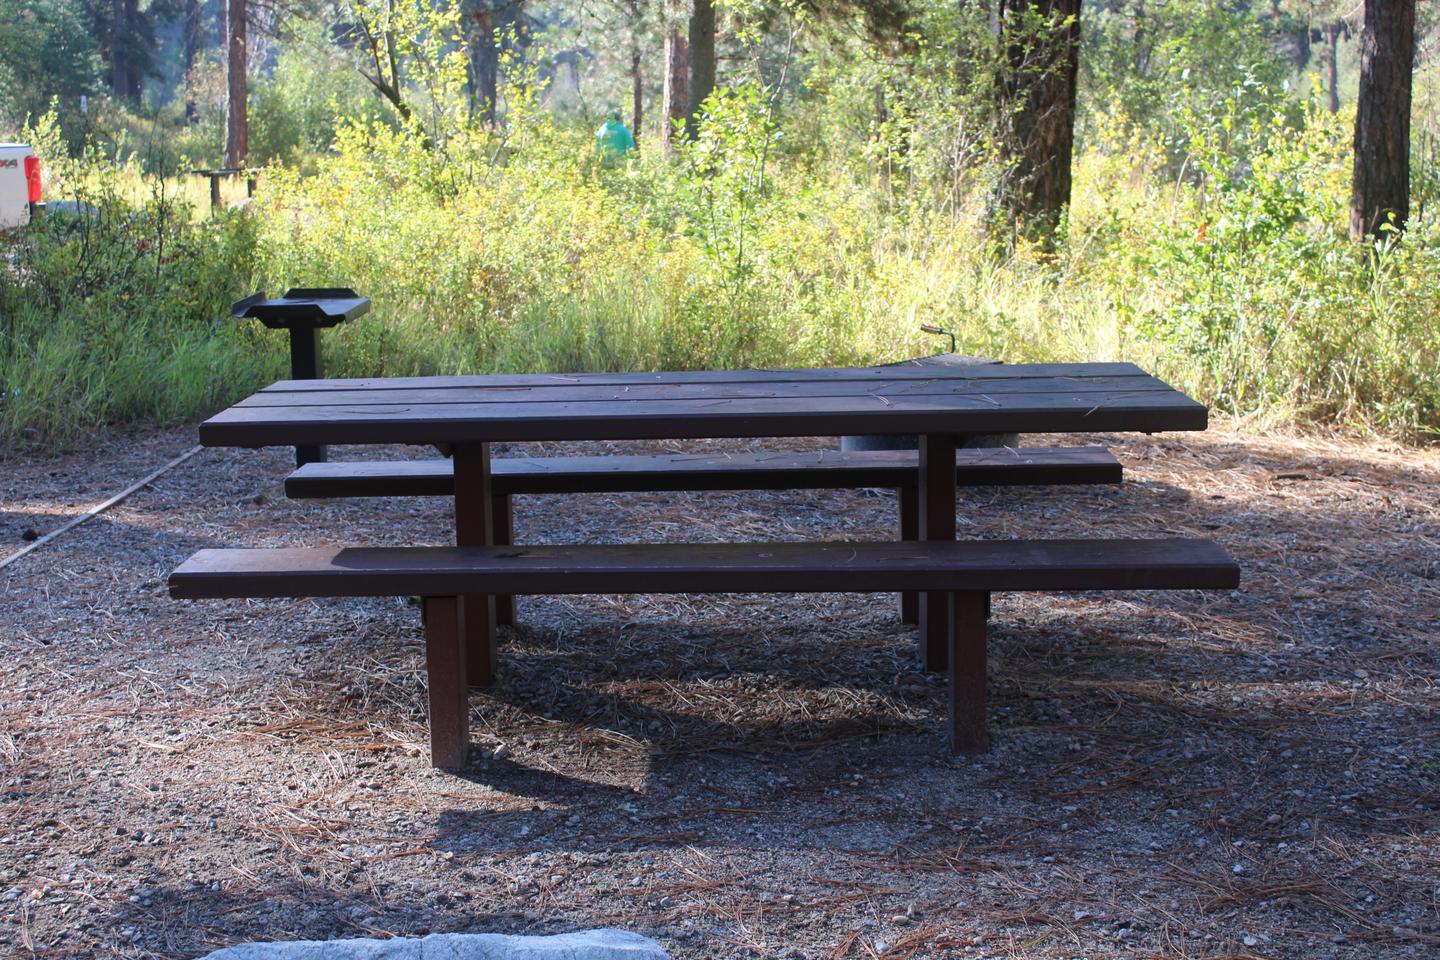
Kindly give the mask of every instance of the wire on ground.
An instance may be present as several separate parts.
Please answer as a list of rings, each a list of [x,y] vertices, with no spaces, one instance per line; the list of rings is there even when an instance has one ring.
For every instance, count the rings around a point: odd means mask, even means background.
[[[166,472],[184,462],[204,448],[198,444],[120,492],[82,514],[75,517],[60,527],[32,542],[22,549],[0,561],[0,570],[5,567],[88,520],[102,513],[152,482]]]

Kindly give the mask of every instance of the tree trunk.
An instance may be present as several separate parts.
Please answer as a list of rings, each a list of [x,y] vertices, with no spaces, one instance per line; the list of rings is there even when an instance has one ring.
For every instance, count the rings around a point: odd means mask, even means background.
[[[893,159],[885,141],[886,127],[890,119],[890,115],[883,85],[877,84],[875,88],[875,107],[874,140],[881,149],[882,162],[880,168],[881,187],[887,192],[891,190]]]
[[[1147,13],[1144,0],[1136,0],[1134,11],[1134,26],[1133,43],[1135,56],[1134,60],[1136,73],[1142,76],[1148,74],[1148,68],[1150,60],[1150,42],[1147,30]]]
[[[1392,217],[1396,229],[1403,229],[1409,214],[1409,160],[1412,76],[1414,56],[1415,0],[1370,0],[1364,4],[1364,27],[1361,40],[1361,68],[1356,110],[1350,227],[1352,239],[1374,234]]]
[[[688,97],[686,112],[686,134],[692,138],[696,135],[698,120],[702,105],[714,90],[716,78],[715,25],[715,9],[713,0],[694,0],[688,28],[688,38],[690,67]]]
[[[632,133],[637,146],[641,138],[643,126],[643,90],[642,57],[638,37],[633,37],[631,55],[632,107]]]
[[[1296,71],[1304,70],[1310,62],[1312,57],[1311,36],[1311,27],[1308,21],[1295,33],[1294,67]]]
[[[1001,204],[1012,223],[1022,225],[1027,236],[1050,239],[1061,214],[1070,201],[1080,33],[1080,0],[1000,0],[1000,26],[1004,47],[1000,83],[1000,139],[1008,164],[1000,190]]]
[[[190,85],[190,75],[197,59],[201,38],[200,0],[186,0],[184,10],[183,33],[183,83],[185,87],[185,118],[188,123],[194,123],[197,118],[197,106]]]
[[[685,120],[688,108],[689,47],[686,38],[675,28],[667,32],[664,43],[664,78],[662,100],[662,121],[660,135],[662,149],[667,156],[672,151],[672,138],[680,135],[677,129]]]
[[[129,77],[129,50],[130,42],[126,0],[112,0],[111,61],[111,81],[112,91],[117,98],[127,97],[131,85]]]
[[[1338,42],[1341,28],[1339,23],[1330,23],[1325,26],[1324,30],[1326,47],[1324,56],[1325,84],[1328,95],[1328,110],[1333,114],[1339,112],[1340,102],[1337,83],[1338,79]]]
[[[125,0],[125,20],[128,40],[130,45],[127,49],[127,72],[128,86],[124,94],[131,99],[138,101],[141,95],[141,85],[144,78],[140,66],[144,59],[136,48],[143,42],[139,30],[140,21],[139,0]]]
[[[470,46],[470,58],[474,90],[479,102],[482,119],[486,125],[494,126],[497,116],[498,86],[498,58],[493,12],[481,9],[473,12],[472,16],[474,24]]]
[[[248,154],[248,93],[247,70],[247,19],[246,0],[228,0],[227,112],[225,163],[226,168],[242,168],[246,162]]]

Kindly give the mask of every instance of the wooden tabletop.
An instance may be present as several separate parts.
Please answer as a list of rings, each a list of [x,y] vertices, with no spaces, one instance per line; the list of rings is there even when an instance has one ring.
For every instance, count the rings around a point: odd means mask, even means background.
[[[199,429],[201,443],[213,446],[748,437],[877,434],[1134,431],[1201,430],[1207,425],[1207,408],[1130,363],[1087,363],[956,366],[906,365],[859,368],[600,374],[549,374],[280,381],[207,420]]]

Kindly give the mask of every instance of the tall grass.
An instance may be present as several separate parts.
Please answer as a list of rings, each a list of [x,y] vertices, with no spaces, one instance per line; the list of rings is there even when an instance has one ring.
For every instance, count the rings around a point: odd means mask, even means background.
[[[1298,129],[1277,119],[1244,164],[1217,152],[1195,151],[1196,179],[1165,182],[1162,152],[1099,143],[1077,162],[1074,206],[1056,253],[1023,248],[996,253],[975,210],[941,212],[863,180],[792,161],[767,172],[764,191],[719,200],[733,210],[715,216],[693,171],[647,156],[617,170],[585,163],[585,144],[562,130],[546,131],[547,153],[494,166],[487,155],[434,159],[387,131],[356,134],[311,177],[273,176],[260,206],[261,270],[273,284],[350,282],[375,297],[380,315],[334,336],[335,372],[384,373],[848,364],[894,360],[932,352],[940,345],[918,329],[926,322],[956,331],[959,350],[1013,361],[1132,359],[1223,411],[1281,419],[1350,424],[1418,437],[1440,426],[1440,288],[1428,281],[1440,268],[1440,240],[1433,217],[1417,217],[1404,241],[1357,245],[1345,237],[1349,135],[1344,121],[1316,111]]]
[[[889,361],[934,352],[942,343],[919,330],[923,322],[955,330],[960,350],[1010,361],[1133,360],[1221,411],[1301,422],[1355,425],[1419,439],[1440,431],[1440,230],[1429,202],[1402,241],[1357,245],[1344,236],[1348,159],[1346,119],[1315,113],[1254,131],[1244,162],[1194,141],[1184,177],[1168,173],[1172,148],[1096,138],[1077,162],[1074,204],[1055,249],[997,250],[983,227],[983,204],[946,206],[797,150],[756,167],[752,145],[712,137],[703,169],[693,157],[669,162],[649,153],[614,168],[599,163],[585,134],[536,115],[501,142],[475,130],[431,152],[417,138],[381,125],[344,127],[332,154],[312,159],[305,173],[273,166],[248,212],[211,217],[157,182],[119,178],[94,159],[61,174],[95,198],[101,217],[33,229],[0,269],[0,447],[53,446],[109,423],[197,418],[284,374],[284,336],[228,320],[228,301],[263,286],[349,285],[374,299],[371,315],[326,333],[326,370],[333,376],[851,364]]]
[[[282,371],[282,345],[230,320],[226,308],[235,291],[249,286],[255,251],[252,225],[239,215],[208,219],[174,197],[168,182],[152,182],[148,196],[137,202],[115,169],[90,161],[57,161],[50,168],[51,182],[64,184],[83,205],[83,214],[51,213],[5,244],[0,270],[0,453],[54,448],[107,425],[140,422],[174,422],[223,405],[244,390]]]

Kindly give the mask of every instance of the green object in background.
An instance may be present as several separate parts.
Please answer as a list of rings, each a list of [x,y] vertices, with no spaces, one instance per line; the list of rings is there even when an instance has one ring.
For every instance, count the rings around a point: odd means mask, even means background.
[[[616,110],[611,112],[596,134],[596,147],[606,162],[611,162],[621,159],[627,152],[637,149],[632,134],[622,121],[620,112]]]

